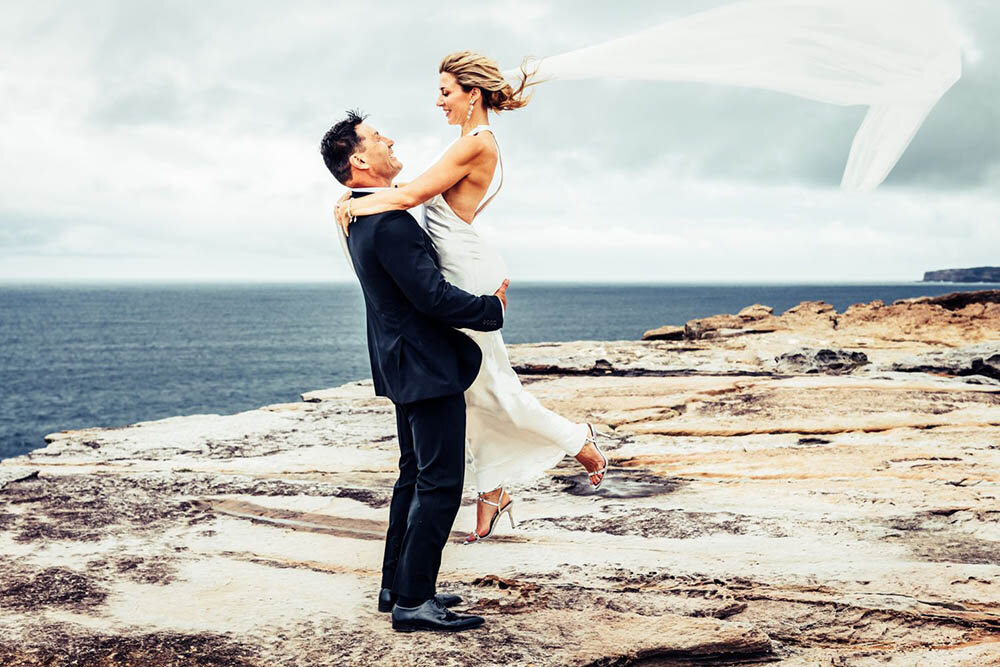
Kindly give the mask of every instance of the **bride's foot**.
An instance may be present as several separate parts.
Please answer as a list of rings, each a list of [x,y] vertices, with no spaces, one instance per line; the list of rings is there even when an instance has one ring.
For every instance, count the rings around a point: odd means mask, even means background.
[[[602,483],[608,467],[608,459],[596,444],[596,433],[592,425],[588,423],[587,425],[590,433],[589,437],[587,437],[581,450],[576,456],[576,460],[582,464],[589,475],[590,483],[595,489],[599,488]]]
[[[507,514],[513,528],[514,522],[510,512],[512,500],[509,495],[502,486],[492,491],[479,494],[477,505],[477,528],[466,538],[465,543],[469,544],[485,538],[491,535],[502,512]]]

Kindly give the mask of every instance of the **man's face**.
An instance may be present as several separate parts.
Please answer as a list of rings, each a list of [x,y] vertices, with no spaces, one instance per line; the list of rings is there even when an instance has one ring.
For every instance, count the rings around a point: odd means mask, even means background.
[[[381,134],[371,126],[361,122],[356,128],[357,135],[363,139],[362,144],[352,157],[358,157],[363,165],[366,165],[369,176],[381,180],[391,181],[399,172],[402,168],[402,163],[394,156],[392,148],[394,144],[393,140]]]

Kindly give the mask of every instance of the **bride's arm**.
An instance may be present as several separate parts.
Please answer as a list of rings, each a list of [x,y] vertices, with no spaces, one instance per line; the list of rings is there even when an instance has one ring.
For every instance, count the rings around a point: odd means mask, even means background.
[[[352,216],[370,215],[391,210],[404,210],[416,206],[445,191],[471,172],[472,166],[483,150],[483,143],[472,137],[463,137],[456,142],[437,162],[413,181],[395,188],[375,192],[364,197],[351,199],[350,212]],[[337,210],[338,222],[344,223],[347,211],[345,206],[338,206]]]

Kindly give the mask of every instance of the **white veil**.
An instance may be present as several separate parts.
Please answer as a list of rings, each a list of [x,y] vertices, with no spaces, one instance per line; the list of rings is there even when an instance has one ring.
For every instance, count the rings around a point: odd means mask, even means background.
[[[676,20],[620,39],[526,63],[530,85],[560,79],[608,78],[716,83],[773,90],[838,105],[866,105],[870,108],[853,142],[842,181],[845,190],[866,191],[876,188],[888,175],[935,104],[961,76],[961,37],[952,14],[937,0],[746,0]],[[519,68],[503,72],[510,81],[520,81]]]

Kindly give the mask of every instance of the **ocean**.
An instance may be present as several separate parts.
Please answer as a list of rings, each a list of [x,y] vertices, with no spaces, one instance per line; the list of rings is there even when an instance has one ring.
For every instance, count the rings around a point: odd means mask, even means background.
[[[297,401],[301,393],[369,377],[362,296],[356,284],[0,286],[0,460],[44,446],[43,435],[65,429],[121,425],[178,415],[239,412],[272,403]],[[998,285],[907,282],[890,284],[672,284],[650,285],[523,284],[511,286],[504,338],[509,343],[579,340],[637,340],[647,329],[719,313],[733,313],[752,303],[763,303],[780,312],[804,300],[825,300],[840,311],[854,303],[993,288]]]

